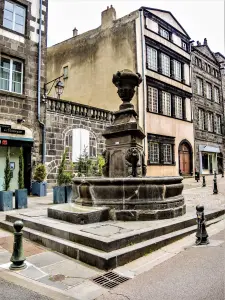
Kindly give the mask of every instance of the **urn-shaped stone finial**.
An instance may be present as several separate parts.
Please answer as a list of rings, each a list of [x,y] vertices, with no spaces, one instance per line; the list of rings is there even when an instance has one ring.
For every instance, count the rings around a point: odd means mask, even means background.
[[[131,71],[127,69],[123,69],[125,70],[119,71],[113,75],[112,83],[118,88],[118,94],[121,99],[123,102],[120,106],[120,110],[129,108],[133,108],[133,106],[130,102],[132,99],[135,93],[135,87],[140,86],[138,85],[142,82],[142,78],[140,74],[136,72],[136,74]]]

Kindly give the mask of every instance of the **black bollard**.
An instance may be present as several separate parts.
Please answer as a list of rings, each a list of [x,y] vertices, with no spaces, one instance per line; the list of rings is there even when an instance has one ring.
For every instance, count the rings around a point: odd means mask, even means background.
[[[215,178],[212,180],[214,181],[214,185],[212,186],[214,186],[213,190],[213,194],[218,194],[217,183],[217,179]]]
[[[13,263],[10,265],[10,269],[13,270],[20,270],[26,268],[26,263],[24,262],[26,259],[23,252],[23,234],[21,231],[23,227],[23,222],[21,221],[16,221],[13,226],[14,226],[15,231],[14,234],[14,241],[13,252],[10,261]]]
[[[206,187],[206,185],[205,176],[202,176],[203,180],[202,187]]]
[[[215,170],[214,173],[214,179],[217,179],[217,175]]]
[[[224,176],[224,172],[222,172],[222,177],[221,175],[222,179]]]
[[[206,220],[204,214],[204,206],[202,205],[197,205],[196,208],[197,222],[197,226],[196,239],[197,237],[195,244],[198,245],[205,245],[209,244],[208,235],[206,229]]]

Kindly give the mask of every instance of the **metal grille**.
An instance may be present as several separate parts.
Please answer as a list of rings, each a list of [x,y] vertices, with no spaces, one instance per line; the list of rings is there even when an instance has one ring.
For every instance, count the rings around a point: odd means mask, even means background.
[[[113,272],[109,272],[105,274],[97,277],[93,279],[93,282],[106,288],[112,289],[113,288],[126,281],[130,279],[130,278],[125,277],[120,275]]]

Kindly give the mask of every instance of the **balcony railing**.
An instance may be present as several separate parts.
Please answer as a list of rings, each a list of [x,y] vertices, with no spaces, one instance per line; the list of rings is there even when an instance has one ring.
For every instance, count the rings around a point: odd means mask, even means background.
[[[112,122],[114,117],[112,112],[102,109],[86,105],[64,100],[52,98],[48,97],[46,101],[47,101],[47,110],[53,112],[70,115],[73,116],[77,116],[86,118],[90,118],[101,121],[105,121]]]

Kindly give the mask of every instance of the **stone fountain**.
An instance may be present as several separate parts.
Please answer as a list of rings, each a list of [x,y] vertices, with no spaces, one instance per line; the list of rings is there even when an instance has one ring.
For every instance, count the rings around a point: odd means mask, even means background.
[[[56,206],[48,209],[48,216],[75,223],[83,224],[108,220],[138,221],[164,219],[176,217],[183,215],[186,211],[186,207],[182,193],[183,188],[182,177],[178,176],[164,177],[146,177],[145,155],[143,150],[142,141],[145,137],[143,130],[138,124],[137,114],[131,101],[135,93],[135,89],[142,81],[141,74],[136,74],[126,69],[113,75],[113,83],[118,89],[118,94],[122,101],[118,111],[114,113],[115,117],[111,126],[107,127],[103,135],[106,140],[106,150],[104,151],[105,163],[103,170],[104,177],[88,178],[73,178],[75,200],[75,204],[65,204]]]

